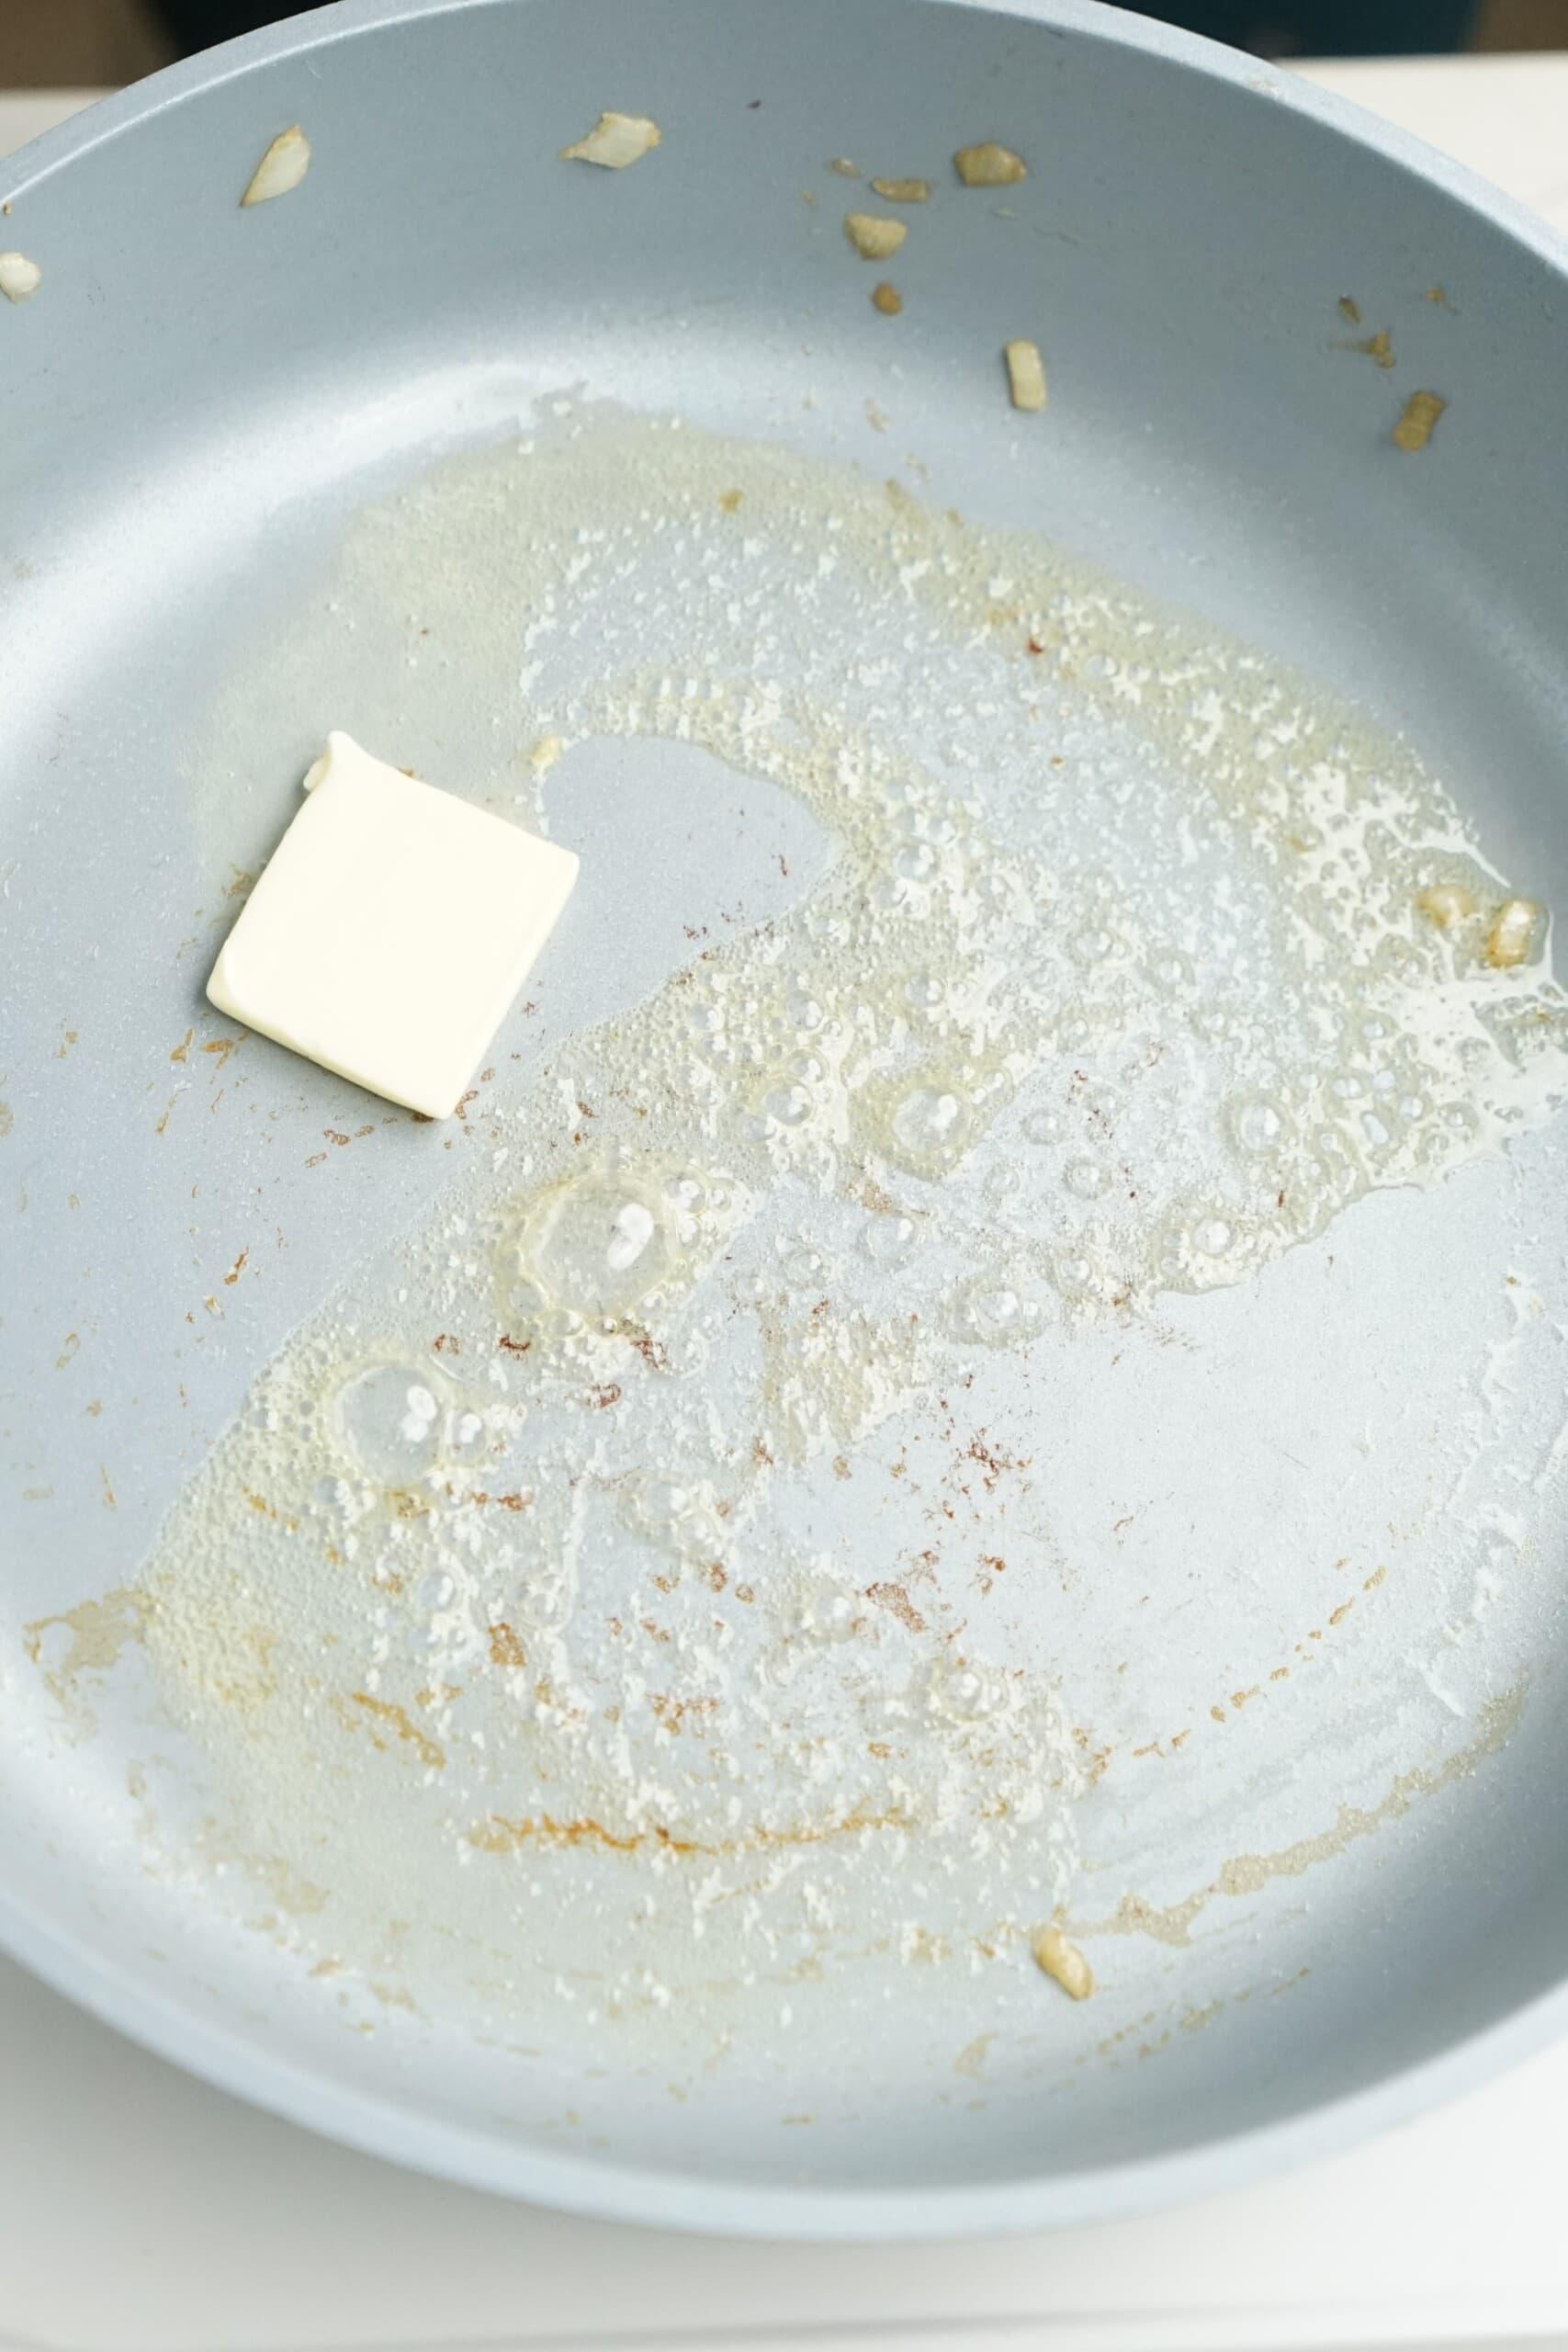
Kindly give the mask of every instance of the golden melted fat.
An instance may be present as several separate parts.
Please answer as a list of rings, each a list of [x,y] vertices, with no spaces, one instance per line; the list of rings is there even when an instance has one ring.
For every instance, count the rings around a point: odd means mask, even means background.
[[[1073,1887],[1076,1810],[1104,1729],[1074,1722],[1072,1658],[1054,1649],[1047,1606],[1027,1646],[988,1629],[987,1596],[1014,1589],[1051,1393],[1073,1354],[1170,1296],[1244,1284],[1378,1188],[1430,1184],[1548,1111],[1562,1091],[1568,1028],[1536,928],[1509,918],[1510,963],[1488,951],[1513,898],[1418,761],[1264,659],[1184,624],[1032,538],[974,528],[886,485],[784,452],[567,405],[533,438],[446,466],[355,524],[329,591],[226,695],[212,757],[275,734],[285,707],[327,707],[345,661],[377,663],[386,758],[439,707],[499,718],[524,818],[547,824],[558,781],[607,741],[693,745],[807,809],[836,854],[787,912],[705,938],[649,998],[481,1089],[451,1181],[420,1228],[370,1255],[288,1343],[172,1511],[141,1579],[138,1615],[165,1704],[209,1760],[236,1849],[329,1889],[333,1907],[309,1932],[364,1959],[399,1921],[441,1922],[420,1986],[486,1952],[562,1993],[591,1949],[602,1994],[637,2008],[721,1966],[807,1972],[828,1949],[968,1950],[1054,1916]]]

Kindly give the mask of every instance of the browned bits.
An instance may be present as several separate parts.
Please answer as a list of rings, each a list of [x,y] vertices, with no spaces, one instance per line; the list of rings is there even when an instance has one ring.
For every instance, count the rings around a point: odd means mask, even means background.
[[[502,1668],[517,1669],[526,1666],[526,1654],[523,1644],[512,1625],[504,1621],[496,1621],[490,1625],[489,1647],[491,1662]]]
[[[1393,429],[1392,437],[1395,446],[1403,451],[1414,453],[1426,447],[1447,404],[1443,398],[1428,390],[1419,390],[1411,394]]]
[[[882,281],[874,288],[870,299],[874,307],[885,316],[897,316],[903,309],[903,300],[897,288],[887,281]]]

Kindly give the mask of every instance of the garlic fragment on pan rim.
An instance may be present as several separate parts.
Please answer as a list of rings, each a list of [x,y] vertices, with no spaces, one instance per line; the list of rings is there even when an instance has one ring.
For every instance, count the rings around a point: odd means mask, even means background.
[[[30,299],[41,283],[42,273],[38,265],[21,253],[13,250],[0,253],[0,293],[14,304],[19,304]]]
[[[1009,341],[1004,349],[1011,401],[1014,408],[1030,413],[1041,412],[1046,404],[1046,380],[1043,360],[1037,345],[1025,339]]]
[[[1028,176],[1028,166],[1021,156],[994,141],[987,141],[956,152],[953,157],[954,166],[962,182],[967,187],[993,187],[1015,184]]]
[[[623,169],[637,162],[662,141],[660,128],[653,119],[606,110],[602,112],[595,126],[584,138],[560,150],[560,160],[576,160],[611,169]]]
[[[242,209],[265,202],[291,191],[303,180],[311,162],[311,146],[301,128],[297,123],[283,131],[268,145],[241,199]]]
[[[874,193],[886,201],[904,203],[923,203],[929,200],[931,184],[923,178],[910,177],[874,178],[869,183]]]
[[[890,218],[857,212],[845,215],[844,229],[847,239],[863,259],[880,259],[888,257],[901,247],[908,234],[907,224]]]

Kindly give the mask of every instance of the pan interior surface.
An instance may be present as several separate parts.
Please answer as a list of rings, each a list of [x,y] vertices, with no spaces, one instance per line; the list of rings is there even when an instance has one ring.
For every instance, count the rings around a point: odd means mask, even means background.
[[[1100,2214],[1247,2166],[1247,2144],[1404,2078],[1555,1993],[1568,1920],[1562,1688],[1568,1008],[1551,976],[1549,913],[1566,889],[1562,275],[1483,209],[1200,46],[1069,8],[1044,21],[913,5],[338,9],[174,76],[106,133],[65,133],[6,222],[44,279],[0,326],[0,836],[7,965],[0,1170],[8,1223],[0,1649],[0,1926],[21,1952],[173,2053],[333,2132],[491,2186],[704,2227],[894,2232]],[[580,891],[456,1123],[421,1123],[224,1023],[201,995],[212,958],[331,728],[580,852]],[[626,170],[560,160],[605,107],[648,116],[660,141]],[[311,168],[276,202],[237,204],[266,142],[299,122]],[[1012,409],[1000,351],[1023,337],[1044,353],[1046,408]],[[996,139],[1028,176],[965,187],[953,151]],[[908,230],[873,266],[843,226],[863,211]],[[1416,390],[1443,402],[1426,447],[1392,437]]]

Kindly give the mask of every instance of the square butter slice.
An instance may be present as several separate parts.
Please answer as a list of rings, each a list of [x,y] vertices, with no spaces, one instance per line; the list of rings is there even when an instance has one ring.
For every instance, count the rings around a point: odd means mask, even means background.
[[[339,730],[305,779],[306,797],[224,944],[207,988],[209,1001],[241,1023],[378,1094],[436,1118],[452,1113],[570,897],[580,864],[574,854],[378,761]]]

